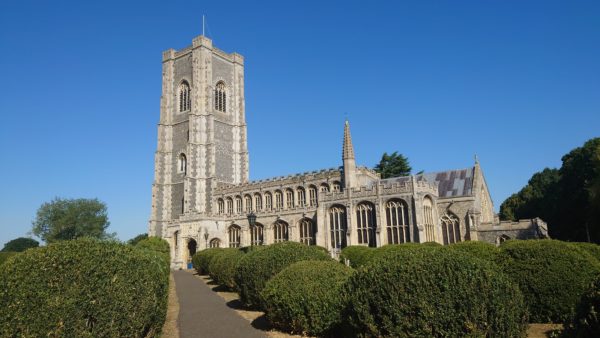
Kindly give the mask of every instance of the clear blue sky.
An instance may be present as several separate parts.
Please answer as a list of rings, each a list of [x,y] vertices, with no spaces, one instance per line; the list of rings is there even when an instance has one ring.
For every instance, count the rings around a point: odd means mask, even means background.
[[[472,166],[474,153],[479,156],[496,209],[506,197],[522,188],[533,173],[547,167],[559,167],[561,155],[600,133],[600,1],[347,1],[334,2],[318,1],[138,1],[3,1],[0,5],[0,115],[0,245],[16,237],[26,235],[39,205],[57,196],[68,198],[95,197],[107,203],[112,230],[125,240],[146,231],[150,208],[161,82],[161,51],[186,47],[201,30],[202,13],[207,15],[207,34],[218,48],[245,55],[246,103],[252,180],[341,165],[342,120],[349,115],[358,164],[373,166],[384,152],[398,151],[408,157],[415,171],[434,171]]]

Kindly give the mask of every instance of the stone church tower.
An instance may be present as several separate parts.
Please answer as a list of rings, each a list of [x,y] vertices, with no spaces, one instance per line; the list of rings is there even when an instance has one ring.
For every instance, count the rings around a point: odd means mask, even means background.
[[[211,192],[218,182],[237,184],[247,182],[249,177],[244,94],[244,58],[236,53],[226,53],[212,46],[212,41],[204,36],[199,36],[193,39],[191,46],[178,51],[171,49],[163,52],[162,69],[162,91],[158,129],[158,143],[155,159],[154,183],[152,189],[152,208],[149,230],[151,236],[166,237],[168,223],[190,213],[200,216],[212,213]]]

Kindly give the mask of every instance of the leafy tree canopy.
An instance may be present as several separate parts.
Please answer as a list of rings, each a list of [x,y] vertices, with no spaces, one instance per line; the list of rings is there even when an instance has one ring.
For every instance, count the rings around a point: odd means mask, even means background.
[[[380,173],[382,178],[388,178],[393,177],[404,176],[409,175],[412,169],[407,158],[401,154],[396,151],[391,154],[384,153],[379,163],[373,168],[376,172]]]
[[[148,234],[146,233],[142,233],[144,234],[140,234],[133,238],[127,241],[127,243],[131,245],[135,245],[141,241],[148,238]]]
[[[562,165],[560,169],[545,169],[541,172],[534,174],[526,186],[503,202],[500,208],[500,218],[508,220],[513,220],[539,217],[548,223],[550,234],[553,238],[572,241],[589,241],[600,243],[600,138],[592,138],[582,146],[574,149],[562,157]]]
[[[1,251],[4,252],[22,252],[30,248],[34,248],[39,246],[39,242],[33,239],[24,237],[20,237],[10,241],[6,243]]]
[[[47,243],[63,240],[69,240],[84,237],[88,237],[100,239],[113,239],[116,235],[107,233],[106,230],[109,224],[106,205],[97,199],[69,199],[55,198],[53,201],[45,203],[38,209],[35,220],[31,223],[33,224],[32,233],[41,238]]]

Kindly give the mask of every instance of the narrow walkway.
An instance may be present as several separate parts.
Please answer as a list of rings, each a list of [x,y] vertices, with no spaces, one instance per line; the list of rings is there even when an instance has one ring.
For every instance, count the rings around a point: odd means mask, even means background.
[[[241,317],[232,309],[228,307],[223,299],[210,289],[211,288],[198,278],[190,271],[179,270],[173,272],[179,304],[179,315],[178,319],[180,338],[194,337],[227,338],[247,337],[251,338],[266,337],[263,333],[252,326],[248,321]]]

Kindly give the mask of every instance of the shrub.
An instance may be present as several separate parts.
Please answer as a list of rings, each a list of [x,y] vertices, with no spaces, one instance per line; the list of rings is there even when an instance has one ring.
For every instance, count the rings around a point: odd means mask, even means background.
[[[496,259],[499,252],[499,249],[494,245],[486,242],[476,241],[463,241],[465,242],[460,242],[446,246],[450,250],[454,250],[463,252],[477,258],[482,259],[489,262],[495,262]]]
[[[332,260],[330,261],[303,261],[297,262],[287,267],[277,274],[267,282],[261,294],[264,304],[266,315],[274,327],[295,333],[322,336],[333,331],[341,322],[341,313],[344,307],[344,301],[340,296],[343,283],[349,278],[354,270]]]
[[[349,330],[347,335],[354,335],[364,337],[378,336],[399,337],[414,336],[421,337],[487,336],[514,337],[524,336],[526,325],[526,312],[522,296],[517,287],[494,265],[463,253],[434,246],[397,245],[380,252],[374,260],[360,269],[350,277],[344,288],[345,297],[348,301],[344,320]]]
[[[0,267],[0,336],[5,337],[23,336],[28,337],[152,337],[159,336],[166,315],[169,271],[164,262],[148,252],[114,242],[102,242],[86,239],[59,242],[19,254]]]
[[[573,320],[569,321],[565,323],[565,336],[570,337],[600,337],[600,278],[597,278],[591,285],[589,289],[582,296],[577,306]]]
[[[600,245],[594,243],[582,242],[576,242],[571,244],[582,250],[586,251],[597,259],[600,260]]]
[[[365,246],[356,246],[349,246],[343,249],[342,250],[340,256],[340,262],[345,263],[346,258],[350,263],[350,267],[357,268],[364,265],[372,259],[375,249]]]
[[[17,254],[16,252],[0,252],[0,265],[1,265],[5,262],[11,257]]]
[[[167,267],[170,265],[170,247],[167,241],[161,238],[157,237],[149,237],[138,241],[134,246],[139,249],[150,251],[150,254],[154,254],[155,256],[159,256],[165,263]]]
[[[210,248],[198,252],[193,255],[192,260],[192,264],[197,273],[203,275],[207,275],[210,273],[209,266],[210,262],[214,256],[220,252],[223,248]]]
[[[501,265],[508,276],[518,284],[524,296],[532,322],[552,322],[559,323],[571,318],[578,301],[589,285],[600,272],[600,265],[598,261],[586,252],[568,243],[554,240],[529,240],[525,241],[513,240],[501,244],[497,262]]]
[[[234,278],[237,265],[245,254],[244,252],[237,248],[225,248],[212,257],[209,263],[209,267],[210,275],[213,280],[214,281],[231,289],[235,289],[236,286]]]
[[[314,246],[309,246],[295,242],[284,242],[270,245],[263,249],[252,251],[245,255],[237,266],[235,277],[235,282],[237,286],[241,301],[248,306],[261,307],[260,297],[260,293],[269,279],[286,267],[296,262],[304,260],[331,260],[330,256]]]

